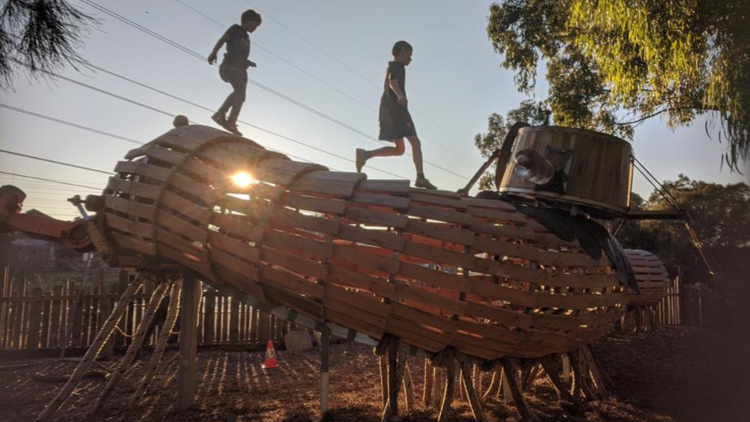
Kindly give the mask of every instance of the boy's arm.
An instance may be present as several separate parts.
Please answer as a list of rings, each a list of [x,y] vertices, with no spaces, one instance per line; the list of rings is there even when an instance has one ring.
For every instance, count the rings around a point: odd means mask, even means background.
[[[228,30],[217,42],[214,48],[208,57],[208,63],[213,65],[216,61],[218,52],[221,48],[230,38],[230,36]]]
[[[398,79],[394,78],[389,78],[389,86],[391,90],[395,93],[397,97],[397,101],[401,106],[406,107],[408,102],[405,95],[402,92],[398,83]]]

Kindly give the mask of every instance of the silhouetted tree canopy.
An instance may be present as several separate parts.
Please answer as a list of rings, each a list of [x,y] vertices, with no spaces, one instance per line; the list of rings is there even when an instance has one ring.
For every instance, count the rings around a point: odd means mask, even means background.
[[[618,124],[615,113],[621,107],[638,116],[633,124],[655,115],[664,114],[672,128],[691,123],[698,116],[708,113],[721,121],[720,137],[730,142],[725,158],[732,169],[738,169],[738,160],[748,157],[748,130],[750,126],[750,2],[743,0],[504,0],[491,5],[487,31],[495,50],[506,56],[502,66],[516,71],[516,83],[520,91],[529,92],[534,89],[540,59],[546,63],[550,91],[549,104],[554,114],[555,124],[598,130],[628,138],[632,136],[632,124]]]
[[[94,20],[64,0],[4,0],[0,9],[0,87],[9,88],[13,73],[27,73],[35,77],[44,76],[46,72],[66,64],[70,64],[75,67],[77,60],[81,58],[75,50],[81,46],[82,30]]]

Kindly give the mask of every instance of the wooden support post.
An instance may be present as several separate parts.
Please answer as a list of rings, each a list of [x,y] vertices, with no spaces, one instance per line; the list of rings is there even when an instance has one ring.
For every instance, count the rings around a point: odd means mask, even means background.
[[[575,386],[573,395],[578,395],[581,391],[587,400],[595,400],[597,397],[590,388],[588,381],[589,376],[587,371],[585,368],[583,363],[579,357],[578,350],[568,353],[573,369]]]
[[[561,354],[562,368],[562,381],[568,385],[572,384],[571,383],[571,371],[570,360],[567,354]]]
[[[320,408],[321,416],[325,414],[329,409],[329,378],[330,356],[330,338],[331,334],[329,329],[326,326],[321,332],[321,381],[320,404]]]
[[[452,354],[448,355],[446,365],[446,382],[438,418],[438,422],[445,422],[449,420],[455,387],[455,363]]]
[[[432,364],[430,366],[429,359],[425,359],[424,370],[424,388],[422,402],[425,409],[429,408],[432,404],[433,386],[434,377]]]
[[[556,389],[561,400],[570,402],[574,404],[578,407],[581,407],[581,404],[577,397],[573,396],[570,391],[569,384],[566,384],[561,376],[562,369],[560,364],[558,364],[553,356],[545,356],[540,359],[541,364],[548,377]]]
[[[8,302],[10,287],[9,265],[3,265],[0,269],[0,348],[4,347],[7,336],[6,331],[7,312],[10,302]]]
[[[132,396],[129,404],[132,405],[146,392],[155,375],[168,340],[173,331],[179,313],[180,307],[181,280],[173,283],[170,295],[170,300],[166,318],[147,368],[143,378]]]
[[[492,377],[490,381],[490,384],[487,389],[484,393],[482,397],[486,398],[490,397],[498,392],[501,382],[502,371],[502,367],[498,365],[492,371]]]
[[[60,347],[60,335],[64,334],[63,331],[63,321],[61,317],[61,306],[62,302],[61,299],[64,286],[58,285],[53,287],[51,309],[50,314],[51,325],[49,343],[50,347]],[[111,314],[108,312],[102,316],[106,320],[107,316]],[[103,328],[104,321],[102,325]]]
[[[388,401],[388,369],[387,358],[384,354],[380,356],[378,356],[378,360],[380,373],[381,387],[382,405],[385,406]]]
[[[126,353],[120,361],[116,369],[111,375],[104,389],[102,390],[94,408],[93,413],[99,412],[103,407],[110,394],[121,380],[135,358],[136,353],[140,348],[143,342],[146,332],[152,321],[155,312],[162,300],[167,287],[167,282],[162,282],[154,289],[147,306],[143,313],[143,317],[140,322],[133,336],[132,341]]]
[[[181,296],[182,309],[180,323],[180,348],[179,352],[177,410],[186,410],[193,405],[196,386],[197,346],[197,311],[200,294],[200,284],[195,274],[191,272],[185,272],[183,279],[183,285]]]
[[[229,343],[234,345],[239,343],[239,301],[234,297],[226,297],[231,302],[230,304],[229,339]]]
[[[508,386],[511,395],[518,411],[524,421],[537,421],[538,419],[534,414],[522,394],[518,379],[518,369],[516,361],[514,358],[504,358],[502,361],[506,376],[504,381]]]
[[[465,361],[461,363],[462,369],[462,374],[466,396],[470,404],[470,407],[475,421],[480,422],[484,422],[485,418],[474,387],[474,383],[472,379],[470,367],[472,366]]]
[[[381,419],[383,422],[390,421],[392,417],[397,417],[399,413],[398,408],[398,397],[401,386],[400,380],[398,376],[399,369],[398,352],[399,345],[397,340],[391,336],[386,347],[387,373],[388,399],[385,405]]]
[[[32,289],[31,296],[31,301],[29,305],[29,317],[28,334],[26,344],[26,349],[36,349],[39,345],[39,340],[40,328],[42,313],[42,308],[43,290],[38,287]]]
[[[111,334],[117,324],[124,313],[130,300],[139,288],[143,279],[140,277],[127,287],[114,310],[107,320],[65,385],[39,415],[35,419],[36,422],[47,421],[50,417],[71,394],[85,374],[91,364],[96,358],[100,351],[103,344]]]
[[[510,385],[507,378],[508,373],[504,368],[501,375],[500,388],[498,393],[502,395],[502,401],[505,403],[509,403],[512,398],[512,393],[510,389]]]
[[[412,374],[407,361],[406,360],[406,353],[403,357],[404,361],[403,369],[404,367],[403,383],[405,399],[405,403],[407,411],[413,410],[414,406],[414,395]]]
[[[477,396],[482,396],[483,392],[483,377],[484,373],[479,370],[479,365],[472,365],[472,378],[474,382],[474,387]]]

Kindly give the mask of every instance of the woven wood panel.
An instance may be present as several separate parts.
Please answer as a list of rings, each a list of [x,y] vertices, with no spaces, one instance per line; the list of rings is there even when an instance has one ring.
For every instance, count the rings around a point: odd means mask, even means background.
[[[577,349],[610,331],[628,299],[606,259],[593,260],[577,244],[561,240],[533,220],[517,212],[512,205],[498,201],[464,198],[452,192],[411,189],[407,180],[367,180],[365,174],[332,172],[320,165],[296,162],[263,148],[251,141],[207,127],[193,125],[173,130],[130,153],[118,165],[105,193],[106,222],[120,262],[172,261],[199,272],[211,285],[229,285],[268,304],[284,306],[321,322],[332,322],[379,340],[386,332],[433,354],[449,346],[478,358],[493,359],[505,356],[535,357]],[[242,190],[234,185],[229,176],[243,169],[259,181]]]
[[[625,252],[634,270],[639,289],[639,294],[631,296],[627,306],[656,306],[663,298],[670,284],[670,278],[668,272],[659,258],[647,251],[626,249]]]

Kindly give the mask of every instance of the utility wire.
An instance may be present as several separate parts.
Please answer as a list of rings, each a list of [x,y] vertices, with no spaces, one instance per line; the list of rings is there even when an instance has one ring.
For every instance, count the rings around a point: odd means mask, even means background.
[[[128,25],[186,53],[202,61],[206,61],[206,58],[200,54],[129,19],[109,9],[89,0],[80,0],[84,3]],[[377,143],[381,142],[374,137],[364,132],[313,108],[305,104],[267,86],[250,79],[249,83],[260,88],[316,115]],[[439,166],[428,161],[424,161],[424,163],[443,171],[468,181],[468,178],[443,167]],[[404,178],[402,175],[396,177]]]
[[[102,189],[84,185],[69,183],[65,182],[57,181],[50,179],[42,178],[38,177],[19,174],[10,172],[0,171],[0,174],[12,175],[13,176],[31,179],[44,181],[52,183],[77,187],[89,189],[97,191],[102,191]]]
[[[262,46],[256,42],[253,42],[253,46],[258,48],[288,65],[294,68],[320,83],[373,112],[377,114],[377,110],[364,102],[350,95],[344,91],[325,81],[304,69],[276,54],[270,50]],[[210,16],[181,0],[174,0],[178,3],[189,9],[222,28],[226,26]],[[433,140],[426,137],[421,138],[440,147],[453,154],[475,164],[476,161],[457,152]],[[441,125],[427,116],[423,116],[432,121],[438,125]],[[422,114],[417,111],[417,113]]]
[[[8,154],[45,162],[61,165],[84,170],[110,175],[114,172],[109,172],[88,167],[67,163],[44,158],[36,156],[28,155],[10,151],[0,149],[0,153],[4,153]]]
[[[380,88],[379,85],[355,70],[344,62],[313,42],[271,15],[253,5],[249,0],[245,0],[250,6],[262,12],[264,16],[267,16],[276,23],[324,54],[343,67],[366,82],[373,87]],[[466,139],[461,135],[460,135],[443,125],[438,121],[413,108],[412,108],[416,113],[432,122],[432,123],[460,139]],[[463,158],[476,163],[476,160],[469,158],[433,140],[429,140],[433,143]]]
[[[0,103],[0,107],[10,110],[57,123],[84,130],[134,144],[142,145],[145,143],[136,140],[96,129],[56,118],[22,109],[12,106],[6,104]]]

